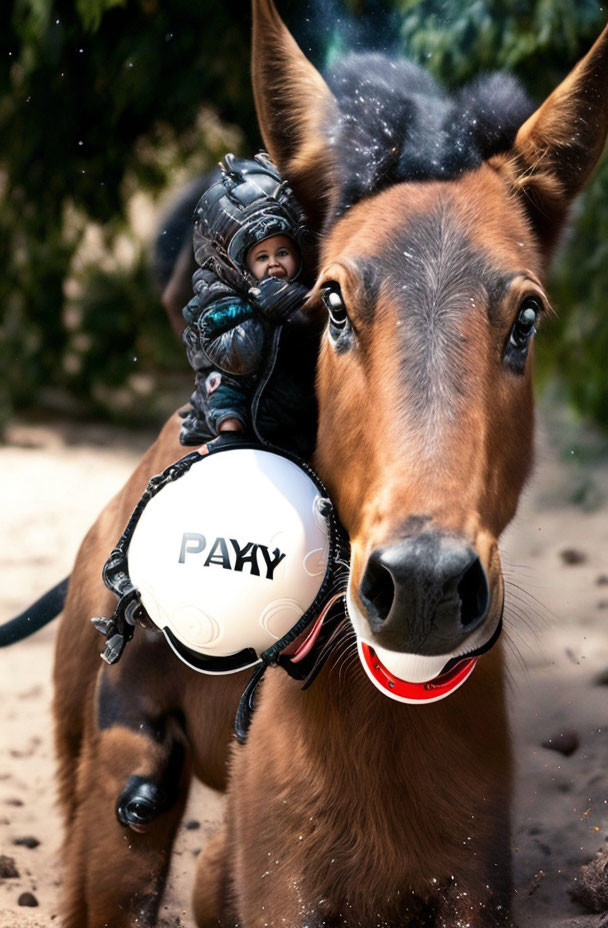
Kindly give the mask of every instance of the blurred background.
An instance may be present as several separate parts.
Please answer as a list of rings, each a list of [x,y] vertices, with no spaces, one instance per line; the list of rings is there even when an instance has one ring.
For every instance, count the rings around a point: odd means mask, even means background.
[[[0,433],[13,418],[108,418],[129,425],[153,425],[188,397],[192,380],[183,354],[159,298],[180,248],[204,175],[228,149],[246,155],[260,147],[249,80],[250,11],[242,0],[4,0],[0,38],[0,303],[2,315],[0,338]],[[448,87],[458,87],[484,70],[512,69],[535,100],[541,101],[585,51],[600,31],[607,15],[597,0],[280,0],[280,11],[304,50],[318,67],[328,66],[344,51],[366,47],[404,54],[428,67]],[[544,327],[538,343],[540,387],[566,401],[569,409],[608,428],[608,316],[603,295],[608,291],[608,163],[605,159],[574,214],[571,229],[554,264],[550,289],[559,318]]]

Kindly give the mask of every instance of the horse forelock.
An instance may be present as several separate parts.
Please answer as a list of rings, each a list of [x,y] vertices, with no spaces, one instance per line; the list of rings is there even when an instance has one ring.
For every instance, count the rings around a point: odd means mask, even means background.
[[[428,73],[409,62],[377,54],[349,55],[326,77],[337,102],[338,112],[325,127],[325,135],[337,169],[337,189],[334,193],[334,220],[363,198],[396,183],[410,180],[453,179],[479,166],[484,160],[510,148],[518,129],[533,109],[521,86],[511,75],[500,73],[485,76],[451,95],[446,93]]]

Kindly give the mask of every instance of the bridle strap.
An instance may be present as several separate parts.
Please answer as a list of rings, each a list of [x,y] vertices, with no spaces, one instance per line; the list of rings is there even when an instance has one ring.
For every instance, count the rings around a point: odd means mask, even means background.
[[[254,671],[240,698],[234,722],[234,729],[237,740],[241,745],[246,742],[255,707],[255,696],[257,688],[263,677],[269,665],[267,662],[262,662]]]
[[[332,595],[317,618],[310,622],[307,630],[309,635],[313,633],[315,626],[320,622],[321,626],[312,646],[300,659],[289,654],[282,652],[272,664],[281,666],[293,679],[304,681],[303,690],[307,689],[323,667],[332,650],[333,637],[337,638],[336,632],[345,616],[343,607],[336,610],[336,605],[344,599],[344,593]],[[261,664],[255,669],[240,699],[234,723],[234,731],[239,744],[245,744],[255,708],[255,697],[257,688],[271,662],[264,658]],[[306,636],[300,647],[301,648],[306,644]]]

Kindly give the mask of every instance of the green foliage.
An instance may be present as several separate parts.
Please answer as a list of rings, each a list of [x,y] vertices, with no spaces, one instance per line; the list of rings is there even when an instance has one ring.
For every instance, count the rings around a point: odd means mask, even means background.
[[[105,12],[113,7],[120,6],[125,6],[126,0],[76,0],[76,9],[85,30],[91,32],[97,31],[101,23],[102,16]]]
[[[37,402],[42,388],[52,386],[71,391],[75,387],[64,362],[71,338],[65,324],[66,284],[73,272],[72,261],[91,221],[103,228],[108,250],[127,227],[126,209],[133,192],[145,190],[153,197],[181,176],[207,170],[226,149],[226,133],[216,126],[210,133],[197,120],[202,105],[210,100],[223,121],[240,123],[254,136],[248,74],[249,27],[242,15],[242,4],[233,0],[211,6],[183,0],[114,3],[106,0],[17,0],[3,12],[6,26],[0,38],[0,59],[9,65],[0,71],[0,132],[4,141],[0,161],[0,183],[6,192],[0,207],[0,252],[3,262],[0,296],[3,313],[0,359],[10,373],[0,396],[0,417],[14,408]],[[127,290],[123,286],[111,315],[118,343],[135,321]],[[111,350],[110,340],[93,326],[89,334],[100,350]],[[163,309],[148,283],[149,310],[162,320]],[[77,383],[85,397],[93,380]],[[138,280],[136,265],[129,272]]]
[[[606,296],[608,289],[608,158],[604,158],[595,178],[581,199],[578,212],[562,251],[555,259],[551,291],[558,320],[549,322],[543,329],[539,342],[541,363],[545,374],[564,376],[569,394],[576,407],[608,430],[608,316]]]
[[[401,39],[403,50],[412,59],[426,66],[447,86],[458,86],[472,79],[481,72],[503,69],[513,71],[524,83],[529,92],[540,101],[546,96],[585,51],[601,29],[604,18],[598,0],[580,0],[575,4],[568,0],[513,0],[508,4],[501,0],[397,0],[396,5],[402,14]]]
[[[68,314],[70,332],[65,357],[69,388],[79,395],[90,395],[102,404],[104,397],[110,397],[113,388],[126,382],[140,371],[154,371],[168,367],[186,367],[181,346],[170,334],[163,316],[151,310],[156,299],[142,254],[129,269],[101,270],[93,266],[87,268],[81,279],[82,292],[73,303],[73,314]],[[129,306],[128,316],[122,309]]]

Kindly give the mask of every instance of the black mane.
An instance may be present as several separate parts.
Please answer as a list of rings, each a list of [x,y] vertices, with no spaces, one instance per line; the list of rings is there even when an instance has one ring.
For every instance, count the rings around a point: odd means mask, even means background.
[[[340,173],[339,215],[359,200],[392,184],[409,180],[452,179],[480,165],[487,157],[510,148],[518,128],[534,109],[518,80],[503,71],[486,75],[450,95],[443,90],[429,74],[410,62],[376,54],[352,54],[343,60],[326,78],[338,102],[341,116],[336,125],[326,127],[328,140],[336,152]]]

